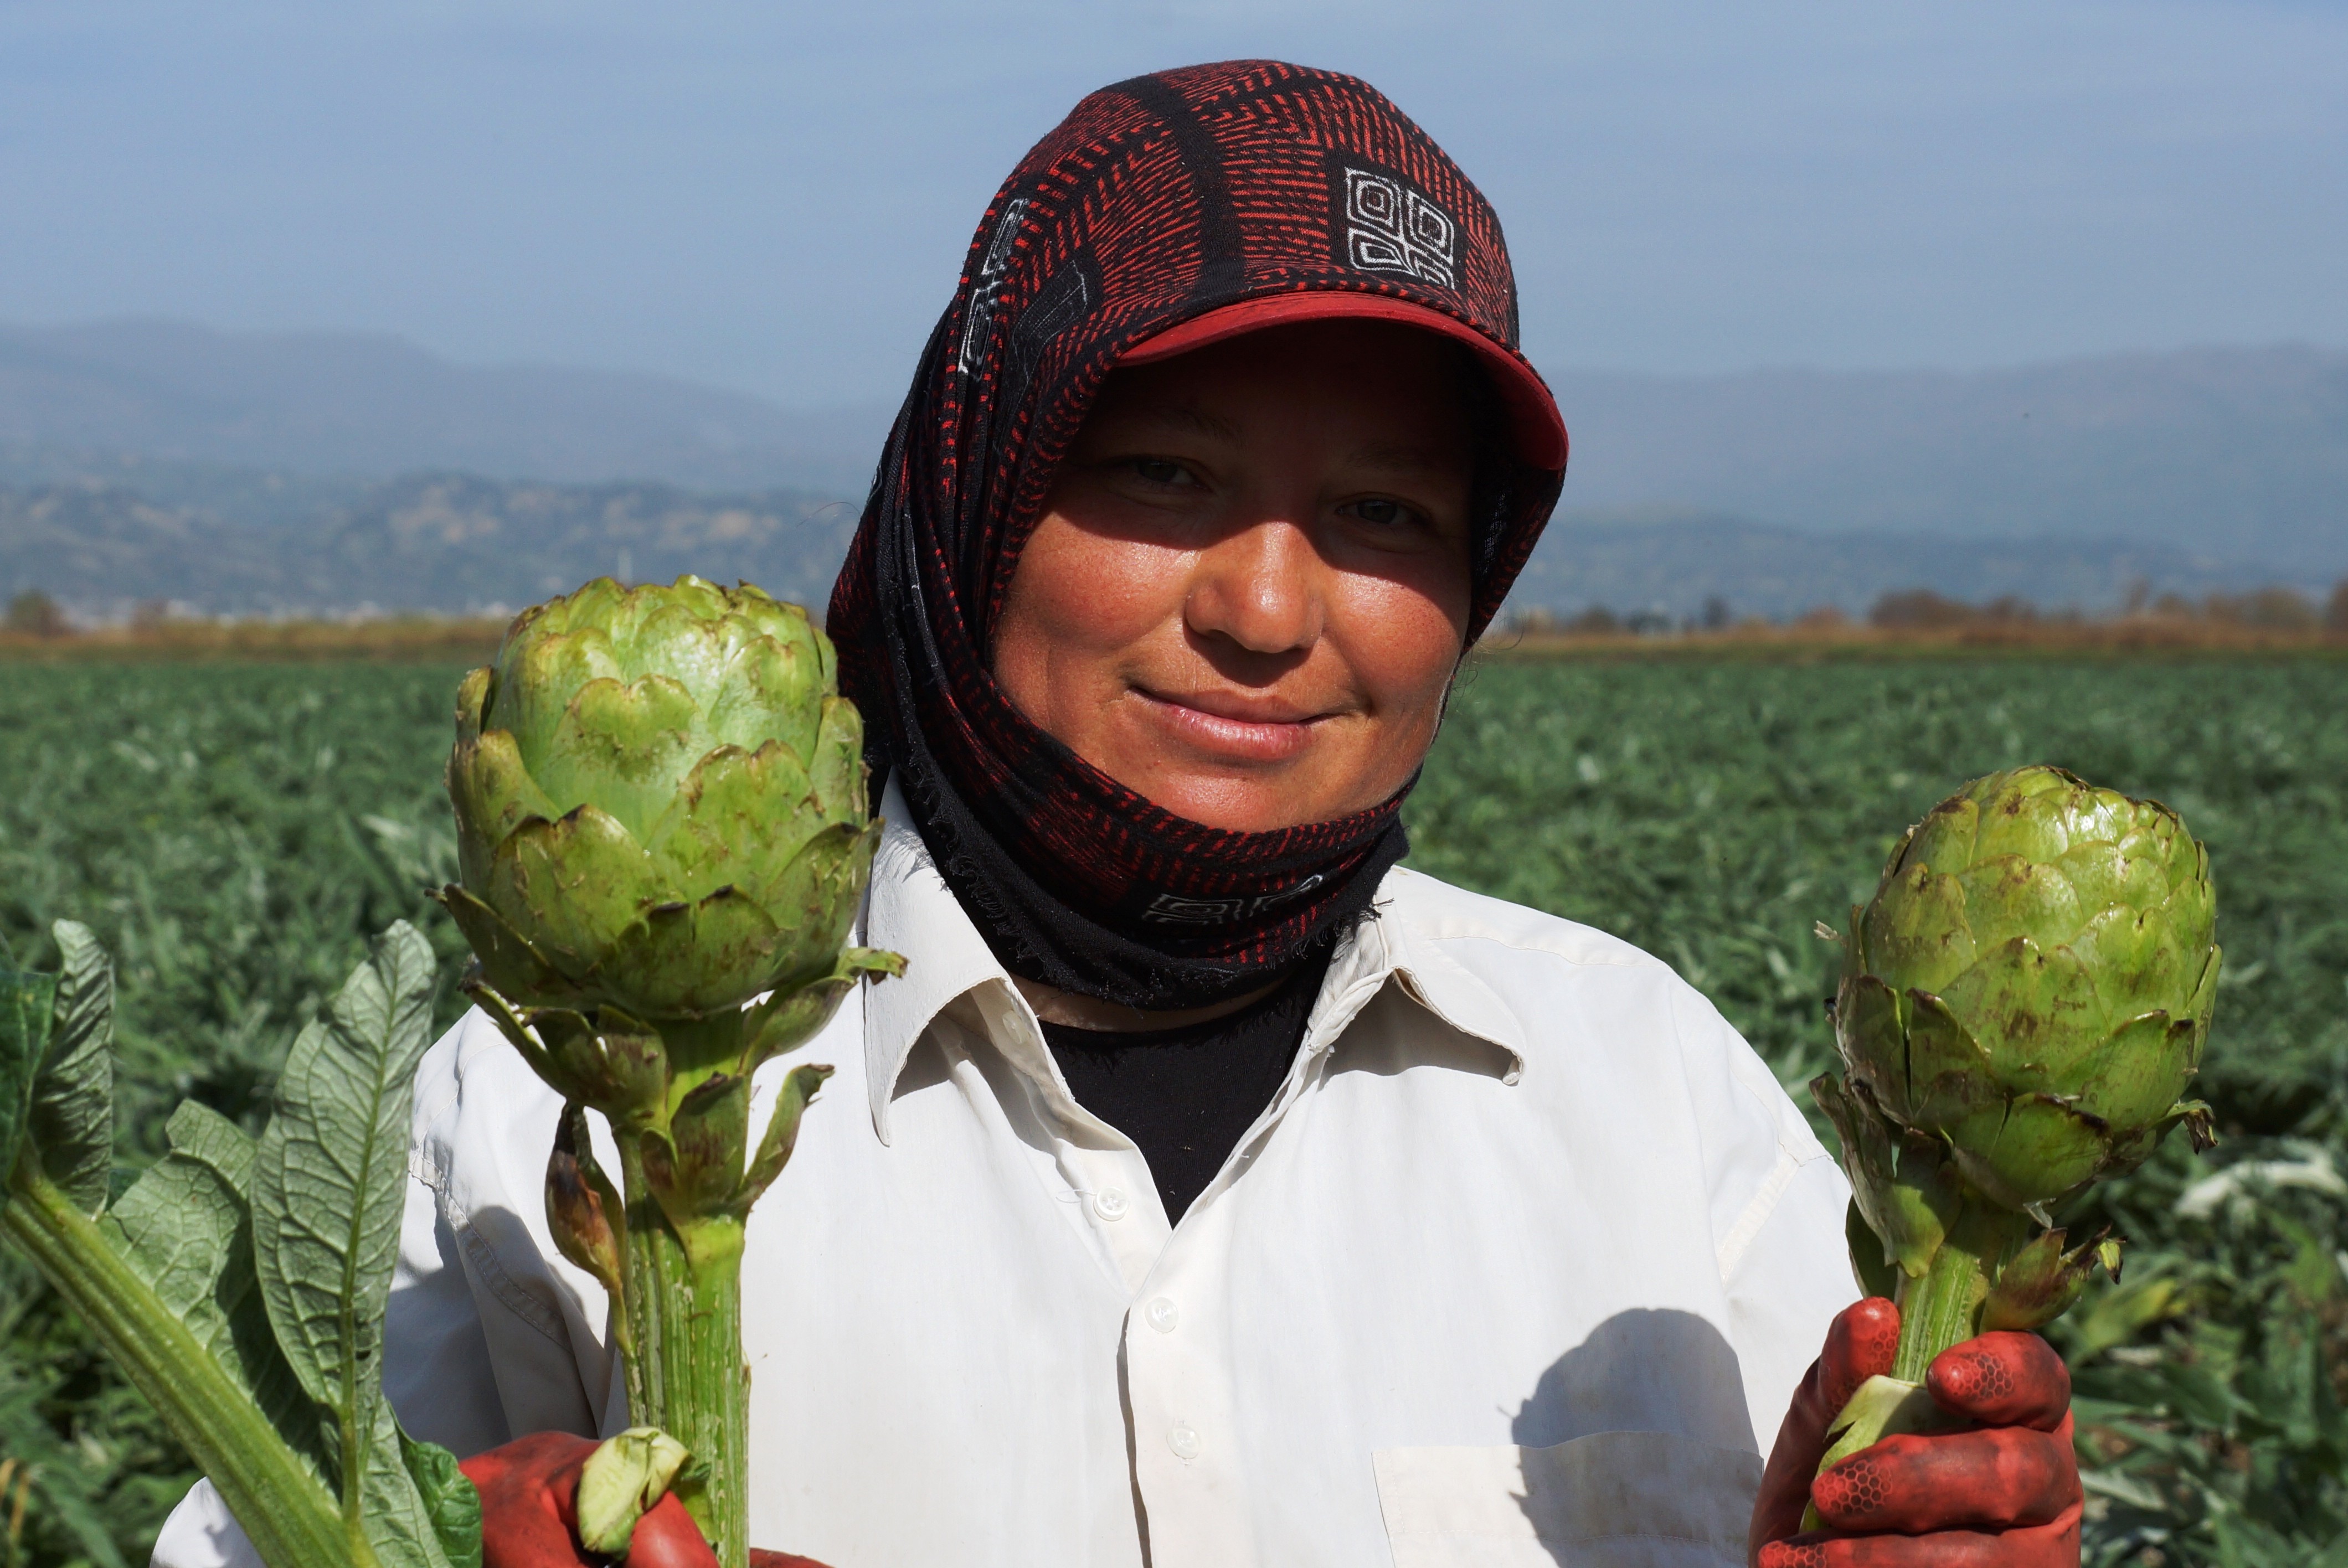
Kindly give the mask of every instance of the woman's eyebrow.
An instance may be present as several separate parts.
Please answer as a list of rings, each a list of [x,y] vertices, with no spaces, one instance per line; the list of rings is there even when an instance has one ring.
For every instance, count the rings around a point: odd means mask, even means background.
[[[1116,410],[1113,416],[1118,422],[1155,423],[1231,445],[1238,445],[1242,437],[1237,425],[1190,403],[1149,403],[1126,405]]]
[[[1353,450],[1348,458],[1351,465],[1390,472],[1438,475],[1448,475],[1465,467],[1457,450],[1403,441],[1372,441]]]

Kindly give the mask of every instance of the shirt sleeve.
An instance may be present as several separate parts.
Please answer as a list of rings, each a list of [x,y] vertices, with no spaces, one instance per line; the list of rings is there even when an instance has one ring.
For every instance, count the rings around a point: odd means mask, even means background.
[[[1819,1352],[1832,1317],[1859,1296],[1844,1231],[1849,1189],[1841,1170],[1767,1066],[1709,1002],[1689,989],[1677,1000],[1677,1024],[1700,1122],[1705,1126],[1716,1259],[1728,1309],[1730,1339],[1736,1355],[1759,1453],[1768,1455],[1797,1384]]]

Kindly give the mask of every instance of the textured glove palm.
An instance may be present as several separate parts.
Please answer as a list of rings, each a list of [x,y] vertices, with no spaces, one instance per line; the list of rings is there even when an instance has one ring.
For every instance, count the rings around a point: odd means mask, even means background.
[[[483,1520],[483,1568],[602,1568],[607,1560],[587,1553],[577,1540],[575,1501],[581,1469],[598,1445],[594,1440],[560,1432],[539,1432],[472,1457],[459,1466],[480,1493]],[[624,1563],[627,1568],[716,1568],[716,1559],[679,1499],[666,1494],[638,1521]],[[750,1553],[752,1568],[824,1568],[811,1559],[755,1549]]]
[[[1818,1473],[1833,1419],[1863,1380],[1890,1371],[1900,1331],[1900,1310],[1889,1300],[1869,1297],[1846,1309],[1831,1325],[1825,1348],[1797,1389],[1768,1461],[1752,1520],[1748,1552],[1756,1568],[2076,1568],[2082,1495],[2073,1447],[2068,1371],[2052,1348],[2033,1333],[1993,1332],[1954,1346],[1931,1362],[1926,1386],[1941,1408],[1975,1422],[1971,1430],[1930,1436],[1896,1434]],[[1826,1530],[1800,1532],[1805,1505],[1815,1501]]]

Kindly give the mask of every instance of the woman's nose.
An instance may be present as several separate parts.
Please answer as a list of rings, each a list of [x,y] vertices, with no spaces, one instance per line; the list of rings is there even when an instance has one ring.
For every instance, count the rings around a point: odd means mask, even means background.
[[[1300,651],[1310,647],[1322,634],[1322,606],[1317,586],[1318,556],[1306,534],[1291,522],[1267,519],[1225,536],[1200,555],[1185,601],[1185,622],[1195,635],[1222,640],[1251,653],[1273,655]]]

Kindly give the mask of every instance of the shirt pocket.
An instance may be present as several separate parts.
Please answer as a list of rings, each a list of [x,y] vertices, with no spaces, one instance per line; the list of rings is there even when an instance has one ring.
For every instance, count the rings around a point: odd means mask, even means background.
[[[1743,1568],[1747,1528],[1764,1463],[1757,1455],[1663,1433],[1616,1431],[1595,1433],[1545,1449],[1453,1447],[1384,1450],[1372,1457],[1395,1568]]]

